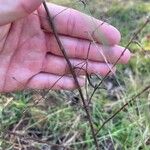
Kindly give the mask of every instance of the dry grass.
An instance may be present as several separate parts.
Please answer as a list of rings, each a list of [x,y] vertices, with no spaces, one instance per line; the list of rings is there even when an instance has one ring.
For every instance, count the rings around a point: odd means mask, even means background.
[[[17,150],[21,149],[36,150],[40,149],[43,150],[60,150],[63,149],[56,144],[63,144],[69,148],[67,149],[95,150],[91,133],[90,128],[88,124],[87,117],[85,113],[78,102],[78,96],[75,90],[74,93],[67,91],[42,91],[38,92],[32,91],[23,91],[25,92],[11,93],[8,95],[0,95],[0,122],[1,120],[0,128],[1,134],[0,145],[0,149]],[[116,112],[128,99],[139,92],[143,88],[150,83],[150,59],[149,46],[150,26],[147,26],[137,38],[135,43],[131,44],[130,48],[134,55],[133,58],[127,66],[118,65],[117,77],[108,78],[103,85],[106,89],[99,89],[95,94],[90,109],[94,124],[94,128],[98,129],[104,121]],[[149,102],[150,98],[150,92],[148,91],[138,98],[104,126],[98,135],[97,138],[102,150],[150,150],[150,114],[149,116],[150,108]],[[87,13],[91,12],[93,16],[106,20],[119,28],[123,36],[121,42],[125,47],[133,33],[139,26],[143,24],[149,12],[150,6],[149,1],[137,1],[136,3],[132,0],[126,2],[122,0],[104,1],[95,0],[90,1],[85,12],[83,5],[75,0],[74,1],[68,0],[55,0],[56,3],[71,6]],[[36,106],[32,106],[36,100],[41,98],[41,95],[46,95],[46,98],[41,100]],[[8,130],[17,133],[17,135],[4,135]],[[97,78],[92,78],[93,83],[97,83]],[[90,88],[89,86],[89,92],[91,92]]]

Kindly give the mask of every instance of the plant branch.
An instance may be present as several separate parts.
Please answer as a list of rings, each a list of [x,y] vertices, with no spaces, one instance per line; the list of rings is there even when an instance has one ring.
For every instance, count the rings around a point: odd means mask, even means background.
[[[87,107],[86,104],[82,91],[80,86],[75,72],[65,50],[65,49],[62,44],[61,40],[59,38],[56,27],[55,26],[54,21],[48,9],[46,2],[44,0],[43,4],[48,17],[48,21],[50,26],[52,29],[54,35],[61,51],[69,67],[71,73],[74,79],[75,84],[76,84],[78,90],[83,104],[84,109],[88,118],[88,119],[90,126],[91,130],[95,145],[97,150],[99,149],[98,147],[98,143],[96,138],[93,125],[92,121],[91,116]]]
[[[145,92],[149,90],[150,89],[150,85],[149,85],[146,87],[140,92],[136,95],[134,96],[126,103],[118,110],[109,118],[103,123],[96,133],[96,136],[99,132],[105,125],[107,123],[112,119],[120,112],[128,105],[138,97],[144,93]]]
[[[150,17],[148,17],[144,24],[138,29],[136,33],[133,34],[133,36],[128,43],[123,51],[119,57],[113,65],[111,69],[104,77],[100,82],[94,89],[90,97],[91,100],[96,91],[103,82],[108,76],[111,72],[111,71],[117,64],[126,51],[130,45],[132,43],[139,33],[141,33],[141,32],[150,21]]]

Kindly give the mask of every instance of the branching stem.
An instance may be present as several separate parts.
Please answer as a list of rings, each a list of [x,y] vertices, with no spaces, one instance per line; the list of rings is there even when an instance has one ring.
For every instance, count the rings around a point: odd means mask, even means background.
[[[90,126],[91,130],[95,145],[97,150],[99,150],[99,148],[96,136],[95,135],[94,127],[93,126],[92,119],[85,101],[83,93],[77,78],[76,74],[72,65],[68,57],[64,47],[63,46],[61,40],[59,38],[56,27],[55,28],[54,20],[53,20],[51,15],[48,9],[46,2],[44,0],[43,4],[46,11],[48,17],[48,21],[50,26],[52,29],[54,35],[61,51],[69,67],[71,73],[74,79],[74,81],[76,85],[80,95],[83,105],[83,107],[86,113]]]

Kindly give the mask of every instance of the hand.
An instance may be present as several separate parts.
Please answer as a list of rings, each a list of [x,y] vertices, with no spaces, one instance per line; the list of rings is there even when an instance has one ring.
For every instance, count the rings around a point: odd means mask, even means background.
[[[0,1],[0,74],[0,92],[8,92],[30,88],[33,89],[43,89],[47,88],[58,89],[66,89],[70,90],[76,88],[73,77],[68,76],[69,69],[49,26],[45,10],[41,4],[43,0],[18,0],[14,1],[10,0]],[[78,79],[81,86],[84,86],[84,79],[79,77],[85,73],[82,69],[87,69],[88,74],[93,73],[102,75],[106,75],[112,66],[112,65],[120,56],[124,48],[118,45],[120,38],[120,34],[118,30],[112,26],[75,10],[48,3],[49,10],[54,19],[53,20],[55,24],[61,40],[71,62],[74,66],[82,68],[77,70]],[[130,57],[130,52],[127,50],[118,62],[123,64],[127,63]],[[88,55],[88,63],[87,68],[84,63],[86,61]]]

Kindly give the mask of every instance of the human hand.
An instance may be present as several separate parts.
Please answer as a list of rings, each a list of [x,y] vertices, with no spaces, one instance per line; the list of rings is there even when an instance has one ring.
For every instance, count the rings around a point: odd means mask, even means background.
[[[0,92],[8,92],[26,89],[42,89],[49,88],[56,89],[66,89],[70,90],[76,88],[74,80],[71,76],[68,76],[69,72],[69,68],[61,52],[53,34],[49,26],[45,11],[41,4],[43,0],[18,0],[14,1],[10,0],[0,1],[0,74]],[[61,40],[71,62],[73,66],[82,67],[82,69],[77,71],[76,70],[80,86],[84,86],[84,80],[79,76],[84,74],[83,68],[87,70],[88,73],[96,73],[104,76],[108,73],[113,64],[120,56],[124,49],[124,48],[118,45],[120,38],[120,32],[112,26],[75,10],[66,8],[49,3],[48,4],[49,10],[54,19],[55,24]],[[123,64],[127,63],[130,57],[130,53],[128,49],[118,62]],[[88,66],[82,64],[85,63],[88,55]],[[114,67],[111,71],[115,71]]]

